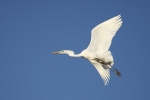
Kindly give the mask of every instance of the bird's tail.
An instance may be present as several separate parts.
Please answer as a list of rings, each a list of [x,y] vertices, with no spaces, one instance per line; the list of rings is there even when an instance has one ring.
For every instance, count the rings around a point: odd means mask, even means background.
[[[106,51],[106,52],[99,56],[98,57],[103,60],[104,60],[105,63],[109,62],[110,64],[111,62],[110,67],[113,66],[114,62],[113,61],[113,57],[110,51]]]

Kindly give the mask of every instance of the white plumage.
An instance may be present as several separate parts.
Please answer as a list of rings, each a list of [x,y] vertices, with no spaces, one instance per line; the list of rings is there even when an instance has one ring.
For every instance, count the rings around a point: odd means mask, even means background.
[[[91,40],[89,46],[79,54],[74,54],[74,52],[70,50],[63,50],[55,52],[51,52],[54,54],[67,54],[72,57],[82,57],[88,60],[92,63],[99,73],[104,82],[105,85],[107,85],[109,81],[110,77],[110,68],[114,73],[115,71],[116,75],[121,76],[121,74],[118,70],[113,67],[112,67],[114,63],[113,58],[110,51],[109,50],[112,40],[114,36],[118,30],[121,26],[122,24],[121,15],[118,15],[98,25],[94,28],[92,29],[91,34]]]

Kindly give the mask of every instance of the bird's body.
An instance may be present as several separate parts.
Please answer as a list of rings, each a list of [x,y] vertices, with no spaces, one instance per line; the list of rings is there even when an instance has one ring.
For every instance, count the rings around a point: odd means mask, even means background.
[[[112,54],[111,53],[109,50],[109,48],[111,44],[113,38],[117,31],[121,26],[122,25],[121,16],[119,15],[117,16],[112,18],[98,25],[94,28],[93,27],[91,37],[91,41],[88,47],[79,54],[73,54],[75,53],[71,50],[64,50],[56,52],[52,52],[55,54],[67,54],[72,57],[82,57],[88,60],[92,63],[99,73],[103,80],[105,85],[107,85],[109,81],[110,77],[110,71],[109,73],[110,68],[114,73],[115,71],[116,75],[121,76],[121,74],[118,70],[113,67],[112,67],[114,63]]]

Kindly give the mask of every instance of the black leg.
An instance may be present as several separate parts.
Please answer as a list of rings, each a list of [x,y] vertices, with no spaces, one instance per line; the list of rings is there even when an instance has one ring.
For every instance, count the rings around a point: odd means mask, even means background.
[[[121,74],[116,68],[112,67],[113,70],[114,68],[116,75],[118,75],[120,77],[122,77]]]
[[[104,68],[109,69],[117,75],[120,77],[122,77],[120,72],[115,68],[114,67],[111,67],[110,65],[103,65]],[[110,67],[109,67],[110,66]],[[110,67],[111,67],[111,68]]]

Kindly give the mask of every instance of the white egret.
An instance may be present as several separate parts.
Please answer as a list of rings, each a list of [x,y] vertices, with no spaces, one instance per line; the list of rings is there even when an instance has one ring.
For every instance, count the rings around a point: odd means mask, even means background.
[[[121,76],[121,74],[118,70],[113,67],[112,67],[114,63],[112,54],[111,53],[109,50],[109,48],[111,44],[113,38],[116,33],[121,26],[122,24],[121,15],[118,15],[98,25],[94,28],[92,29],[91,34],[91,40],[89,46],[79,54],[73,54],[75,53],[71,50],[63,50],[55,52],[51,52],[54,54],[67,54],[72,57],[82,57],[90,61],[94,66],[97,70],[104,82],[104,85],[107,85],[110,79],[110,72],[108,71],[112,70],[116,75]]]

